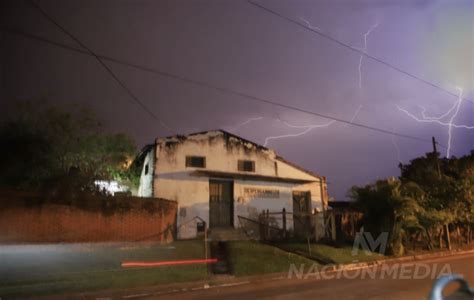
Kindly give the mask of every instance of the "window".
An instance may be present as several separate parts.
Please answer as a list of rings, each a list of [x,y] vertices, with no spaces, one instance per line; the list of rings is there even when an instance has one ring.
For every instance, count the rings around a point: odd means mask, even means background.
[[[201,156],[186,156],[186,167],[192,167],[201,168],[205,168],[206,166],[206,158]]]
[[[238,169],[239,171],[250,172],[255,172],[255,162],[250,160],[239,160],[238,163]]]
[[[145,175],[148,175],[149,169],[149,167],[147,163],[145,166]]]

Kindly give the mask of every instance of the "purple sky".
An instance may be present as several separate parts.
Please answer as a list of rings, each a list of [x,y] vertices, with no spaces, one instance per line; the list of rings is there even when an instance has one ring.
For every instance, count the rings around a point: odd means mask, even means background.
[[[267,13],[244,1],[42,1],[37,2],[61,24],[95,52],[268,99],[367,125],[427,139],[434,135],[443,146],[448,144],[448,127],[431,123],[421,125],[397,109],[397,105],[421,118],[421,106],[425,107],[427,116],[440,116],[456,103],[457,98],[366,58],[362,62],[361,88],[359,84],[359,63],[360,55],[302,28]],[[457,86],[462,86],[464,98],[474,101],[474,2],[470,0],[422,1],[327,1],[263,1],[259,3],[297,21],[306,20],[323,32],[357,48],[364,49],[364,34],[378,23],[367,37],[367,53],[458,94]],[[1,111],[9,112],[16,99],[37,99],[43,96],[68,108],[83,103],[93,108],[112,130],[126,132],[135,138],[139,147],[159,136],[170,134],[131,100],[95,59],[11,34],[1,33]],[[307,129],[294,126],[327,124],[329,120],[254,102],[250,100],[144,72],[112,63],[107,63],[117,76],[157,115],[176,132],[182,133],[221,128],[262,144],[268,136],[297,135]],[[300,136],[270,140],[267,144],[285,158],[329,178],[331,196],[342,201],[350,185],[367,183],[377,178],[398,175],[398,160],[406,162],[431,150],[430,144],[375,132],[336,122],[325,128],[315,128]],[[22,1],[3,1],[2,18],[9,26],[69,45],[79,47],[33,8]],[[474,130],[454,128],[452,132],[452,154],[460,156],[474,148]],[[464,100],[454,123],[474,125],[473,114],[474,104]],[[446,149],[440,148],[442,154],[446,156]]]

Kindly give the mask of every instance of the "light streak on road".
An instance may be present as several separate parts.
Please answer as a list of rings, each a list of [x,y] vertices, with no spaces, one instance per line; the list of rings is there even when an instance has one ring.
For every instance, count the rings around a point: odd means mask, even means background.
[[[213,258],[215,259],[202,259],[186,260],[164,261],[149,262],[139,261],[122,262],[121,266],[124,267],[152,267],[167,266],[180,265],[201,264],[206,264],[217,263],[218,259]]]

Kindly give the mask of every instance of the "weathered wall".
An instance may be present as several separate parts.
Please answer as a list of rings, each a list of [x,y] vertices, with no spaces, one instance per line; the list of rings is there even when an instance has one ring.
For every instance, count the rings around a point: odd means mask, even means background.
[[[149,151],[145,157],[140,178],[140,184],[138,190],[138,197],[153,197],[153,178],[154,174],[155,152],[155,147],[151,147]]]
[[[124,212],[110,212],[96,211],[92,209],[83,209],[69,205],[53,204],[44,204],[32,203],[31,199],[26,200],[22,198],[12,199],[12,194],[6,199],[4,195],[0,195],[0,235],[0,243],[47,243],[70,242],[132,241],[139,240],[171,241],[175,230],[176,212],[177,206],[175,202],[160,199],[126,198],[120,201],[130,201],[130,205]],[[149,201],[153,201],[155,205],[151,205]],[[164,230],[165,234],[159,235]],[[6,200],[10,203],[5,205]]]
[[[238,171],[238,159],[255,161],[255,174],[281,178],[289,178],[316,181],[308,184],[302,184],[249,180],[234,180],[234,226],[239,227],[237,215],[254,218],[264,209],[272,211],[281,211],[284,207],[289,213],[293,210],[292,191],[311,191],[312,207],[321,211],[323,207],[321,179],[302,171],[276,158],[275,152],[232,137],[225,137],[222,132],[216,131],[184,138],[158,139],[155,163],[154,197],[170,199],[178,202],[178,238],[190,238],[196,236],[196,223],[191,221],[195,217],[199,217],[209,223],[209,177],[198,177],[191,174],[196,168],[186,168],[185,163],[186,156],[206,156],[206,170],[236,173],[247,173]],[[253,198],[244,194],[244,189],[253,187],[263,189],[278,190],[278,197],[272,198]],[[287,227],[291,228],[293,224],[289,223]]]

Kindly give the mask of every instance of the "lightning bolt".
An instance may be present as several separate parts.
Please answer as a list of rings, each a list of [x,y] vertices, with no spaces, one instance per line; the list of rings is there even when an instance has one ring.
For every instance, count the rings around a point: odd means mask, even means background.
[[[446,157],[449,158],[450,158],[451,151],[452,133],[453,123],[459,112],[460,108],[462,104],[463,98],[463,89],[458,87],[459,93],[458,104],[456,109],[454,113],[449,120],[448,135],[448,145]]]
[[[362,48],[363,53],[367,54],[368,48],[368,38],[371,33],[379,26],[379,23],[377,22],[371,27],[370,27],[368,31],[363,35],[364,41],[364,45],[363,50]],[[365,55],[361,54],[359,60],[358,70],[359,72],[359,88],[362,89],[362,68],[364,56]]]
[[[402,112],[414,120],[420,123],[435,123],[447,127],[452,126],[452,128],[461,129],[474,129],[474,126],[465,125],[461,125],[452,123],[446,122],[441,121],[435,118],[430,118],[426,119],[424,118],[420,118],[406,110],[398,106],[396,106],[398,110]]]
[[[459,87],[456,88],[459,90],[459,95],[457,100],[451,108],[445,113],[438,117],[432,117],[426,116],[426,109],[423,107],[421,107],[422,111],[421,110],[422,119],[416,116],[405,109],[402,108],[397,105],[397,109],[405,114],[414,120],[420,123],[433,123],[438,124],[442,126],[448,127],[448,140],[446,156],[449,159],[451,155],[452,143],[452,134],[453,128],[460,129],[474,129],[474,126],[462,125],[455,124],[454,122],[459,113],[463,100],[463,89]],[[442,121],[448,117],[449,116],[449,121]]]
[[[311,29],[316,30],[322,32],[323,32],[320,28],[312,25],[311,24],[309,21],[302,17],[298,18],[303,22],[305,26]]]
[[[262,116],[257,117],[251,118],[243,122],[232,127],[231,126],[231,131],[236,131],[242,127],[247,125],[253,122],[261,120],[265,117]]]
[[[353,123],[359,114],[363,106],[361,103],[358,108],[356,110],[350,121],[350,123]],[[345,124],[345,127],[349,125],[350,124]]]
[[[456,101],[453,105],[447,112],[442,115],[438,117],[431,117],[426,115],[426,108],[420,105],[418,106],[420,107],[422,111],[421,112],[423,119],[428,120],[439,120],[443,119],[449,115],[453,110],[455,110],[458,103],[458,101]]]
[[[359,64],[358,68],[359,74],[359,88],[362,89],[362,68],[364,56],[363,54],[367,54],[368,50],[368,38],[371,33],[379,26],[379,22],[377,21],[373,26],[368,29],[368,30],[363,36],[364,43],[364,47],[361,49],[363,53],[361,53],[359,60]],[[310,29],[315,30],[321,32],[323,32],[323,30],[317,26],[313,26],[308,20],[302,17],[299,17],[299,19],[302,23],[305,26]]]
[[[287,127],[292,128],[304,129],[304,130],[298,133],[292,134],[287,134],[283,135],[266,137],[265,139],[264,146],[267,146],[270,141],[285,138],[298,137],[306,134],[313,130],[313,129],[327,127],[336,122],[336,121],[333,120],[329,122],[324,124],[312,125],[294,125],[287,122],[286,121],[282,121]]]
[[[286,127],[298,129],[305,129],[298,133],[292,134],[288,134],[276,136],[270,136],[265,138],[264,146],[267,146],[268,142],[272,140],[280,139],[285,138],[302,136],[317,128],[327,127],[337,121],[331,121],[327,123],[323,124],[311,125],[295,125],[283,120],[278,116],[273,118],[269,118],[283,123]],[[231,127],[230,131],[237,131],[238,129],[251,123],[257,121],[264,119],[266,117],[260,116],[258,117],[250,118],[241,123]]]
[[[309,133],[310,132],[315,129],[319,128],[323,128],[331,126],[331,125],[337,121],[333,120],[323,124],[307,125],[295,125],[288,122],[278,117],[276,119],[281,122],[287,127],[289,128],[300,129],[305,129],[300,132],[291,134],[287,134],[274,136],[269,136],[265,138],[264,142],[264,146],[267,146],[270,141],[275,140],[287,138],[298,137],[302,136]],[[351,124],[353,122],[359,113],[363,106],[359,104],[359,106],[355,112],[351,120]]]
[[[395,136],[396,130],[394,127],[392,131],[394,133],[391,138],[392,143],[395,148],[397,155],[397,156],[399,163],[402,163],[401,157],[401,153],[398,143],[396,141]]]

